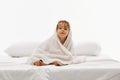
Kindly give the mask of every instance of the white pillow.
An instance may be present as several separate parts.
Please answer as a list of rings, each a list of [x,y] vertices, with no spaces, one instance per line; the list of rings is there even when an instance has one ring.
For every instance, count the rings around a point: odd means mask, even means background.
[[[10,57],[6,52],[2,51],[1,53],[0,51],[0,58],[5,57]]]
[[[33,53],[34,49],[38,47],[40,43],[36,42],[19,42],[21,43],[17,43],[10,46],[6,49],[5,48],[5,52],[10,56],[15,57],[22,57],[29,56]],[[101,50],[101,48],[98,44],[94,43],[89,43],[91,42],[87,43],[79,43],[75,44],[75,50],[74,48],[75,52],[75,55],[81,56],[82,55],[94,56],[99,54]]]
[[[95,56],[99,54],[101,50],[101,47],[96,43],[91,42],[88,42],[84,43],[79,43],[75,44],[75,50],[74,48],[75,54],[75,55],[82,56],[80,55],[91,56]]]
[[[10,46],[6,49],[5,48],[5,52],[9,55],[13,57],[22,57],[29,56],[33,53],[34,49],[40,44],[37,42],[21,42],[14,44]]]

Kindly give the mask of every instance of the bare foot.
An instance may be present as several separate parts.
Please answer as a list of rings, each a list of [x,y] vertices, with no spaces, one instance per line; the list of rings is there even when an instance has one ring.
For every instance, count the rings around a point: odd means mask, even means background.
[[[59,66],[61,65],[57,62],[59,61],[55,61],[49,64],[52,65]]]
[[[34,64],[36,66],[41,66],[45,65],[42,60],[37,60],[39,61],[35,61]]]

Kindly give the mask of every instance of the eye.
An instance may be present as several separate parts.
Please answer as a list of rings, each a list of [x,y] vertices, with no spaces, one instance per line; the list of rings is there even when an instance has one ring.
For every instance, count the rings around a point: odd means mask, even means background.
[[[58,28],[61,29],[63,28]]]
[[[67,30],[67,28],[63,29],[66,30]]]
[[[68,26],[64,26],[64,30],[68,30]]]

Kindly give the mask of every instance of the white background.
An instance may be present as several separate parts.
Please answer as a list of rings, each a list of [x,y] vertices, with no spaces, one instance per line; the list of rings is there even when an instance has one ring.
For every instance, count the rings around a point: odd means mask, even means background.
[[[119,30],[120,24],[120,1],[118,0],[0,0],[0,51],[4,51],[9,45],[20,42],[31,42],[29,41],[39,42],[44,40],[50,37],[55,31],[56,25],[59,20],[68,20],[70,23],[73,35],[73,41],[78,42],[95,42],[102,46],[102,52],[100,53],[106,54],[115,58],[119,59],[120,55],[120,28]]]

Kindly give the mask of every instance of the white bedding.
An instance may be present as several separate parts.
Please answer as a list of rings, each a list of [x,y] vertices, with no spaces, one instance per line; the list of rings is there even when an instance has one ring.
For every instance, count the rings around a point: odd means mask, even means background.
[[[118,62],[107,57],[97,56],[90,57],[86,57],[86,62],[84,63],[79,64],[75,64],[64,66],[55,66],[51,65],[47,66],[34,66],[26,64],[27,58],[27,57],[16,58],[12,58],[7,56],[8,57],[3,56],[5,57],[0,57],[0,80],[120,80],[120,62]],[[76,60],[79,60],[79,57],[77,57]]]

